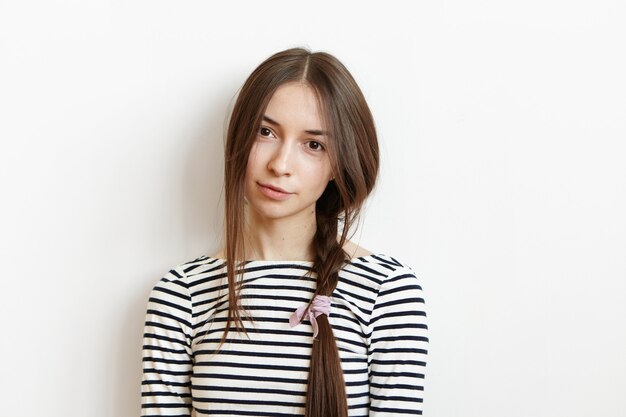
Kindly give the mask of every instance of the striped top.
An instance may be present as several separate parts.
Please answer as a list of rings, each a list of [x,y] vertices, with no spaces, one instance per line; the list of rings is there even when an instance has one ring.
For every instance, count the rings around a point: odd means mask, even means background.
[[[227,284],[223,259],[202,257],[171,269],[156,285],[149,298],[145,326],[143,352],[142,416],[303,416],[312,341],[312,327],[307,319],[292,329],[288,318],[298,308],[311,300],[315,287],[315,274],[311,271],[312,261],[248,261],[245,265],[241,301],[249,316],[243,320],[247,335],[231,330],[224,345],[218,350],[227,314]],[[376,416],[421,415],[428,338],[421,284],[409,267],[386,255],[369,255],[353,259],[339,272],[339,282],[331,297],[330,323],[335,335],[344,374],[350,416]]]

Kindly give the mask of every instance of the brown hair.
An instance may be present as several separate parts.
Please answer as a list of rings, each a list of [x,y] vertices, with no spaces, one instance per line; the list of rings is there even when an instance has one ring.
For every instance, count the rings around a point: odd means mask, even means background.
[[[334,177],[316,203],[316,218],[317,228],[313,243],[315,254],[312,270],[318,275],[315,295],[331,295],[337,284],[339,271],[349,259],[343,248],[351,227],[356,220],[363,203],[375,185],[379,163],[378,143],[373,119],[362,92],[344,65],[332,55],[322,52],[312,53],[300,47],[277,52],[259,65],[244,83],[233,109],[227,131],[225,151],[225,251],[228,282],[228,317],[222,341],[226,340],[229,329],[233,325],[239,331],[244,331],[239,293],[241,281],[241,263],[245,255],[244,230],[244,179],[249,154],[268,103],[276,90],[287,82],[303,82],[312,88],[318,97],[329,138],[329,154]],[[326,315],[320,315],[317,319],[319,330],[318,338],[313,341],[306,402],[306,417],[345,417],[348,410],[342,368],[333,332]],[[344,224],[338,241],[339,223]]]

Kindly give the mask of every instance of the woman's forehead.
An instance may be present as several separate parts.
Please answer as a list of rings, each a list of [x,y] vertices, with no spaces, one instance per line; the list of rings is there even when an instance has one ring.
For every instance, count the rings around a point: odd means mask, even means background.
[[[321,132],[325,131],[324,119],[321,105],[318,96],[313,88],[306,83],[296,82],[290,82],[280,86],[273,94],[267,106],[264,115],[265,122],[269,122],[281,127],[285,127],[297,128],[302,131]]]

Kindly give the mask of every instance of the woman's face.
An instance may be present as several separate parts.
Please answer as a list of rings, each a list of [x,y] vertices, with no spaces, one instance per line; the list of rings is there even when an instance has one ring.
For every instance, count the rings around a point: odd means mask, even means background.
[[[269,102],[248,159],[245,182],[245,194],[251,209],[262,218],[269,220],[287,219],[304,220],[315,214],[315,203],[325,189],[332,176],[332,169],[328,153],[329,139],[325,132],[317,98],[312,88],[305,84],[291,81],[278,88]]]

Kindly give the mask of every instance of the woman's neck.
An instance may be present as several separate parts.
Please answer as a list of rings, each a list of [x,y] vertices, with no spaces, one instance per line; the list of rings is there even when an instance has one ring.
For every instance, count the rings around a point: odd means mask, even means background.
[[[304,219],[284,219],[274,220],[258,217],[252,212],[248,213],[245,234],[246,253],[244,259],[249,260],[299,260],[312,261],[315,257],[314,253],[313,240],[316,230],[316,221],[314,215]]]

